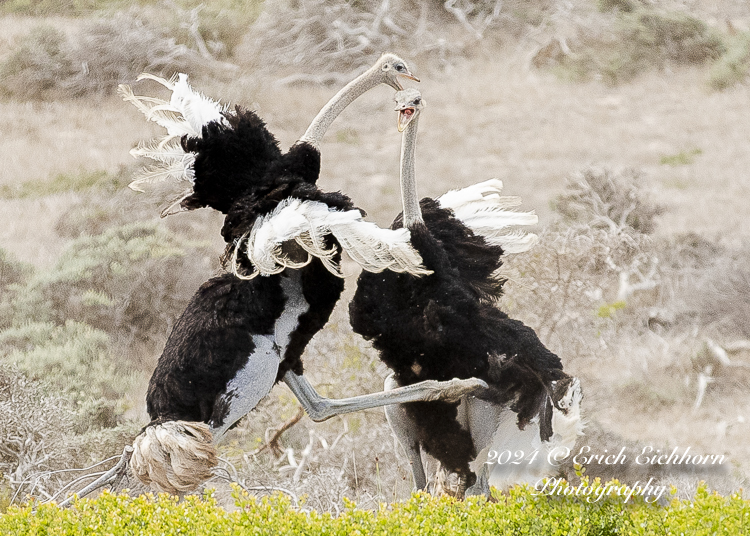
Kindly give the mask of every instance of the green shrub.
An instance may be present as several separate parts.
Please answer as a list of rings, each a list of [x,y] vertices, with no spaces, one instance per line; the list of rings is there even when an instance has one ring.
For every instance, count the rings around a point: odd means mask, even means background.
[[[2,298],[5,289],[9,286],[22,284],[33,272],[33,268],[28,265],[12,259],[3,249],[0,249],[0,298]]]
[[[450,535],[457,534],[484,534],[503,535],[532,534],[550,536],[628,534],[634,536],[745,534],[750,527],[750,503],[737,494],[725,498],[700,487],[693,501],[674,500],[667,506],[660,506],[637,500],[625,504],[615,496],[596,502],[539,494],[528,488],[513,488],[506,494],[496,494],[497,503],[474,497],[461,502],[447,497],[436,498],[425,494],[415,494],[406,502],[383,505],[376,511],[360,510],[352,503],[336,517],[293,507],[289,498],[278,496],[256,500],[243,493],[236,494],[237,508],[230,513],[222,509],[210,493],[203,498],[189,497],[182,501],[168,495],[131,497],[106,493],[94,500],[79,500],[70,508],[62,510],[51,504],[11,507],[0,519],[0,531],[8,536],[45,533],[61,536],[79,534],[179,534],[206,535],[241,534],[256,535],[327,534],[332,536],[412,534]]]
[[[682,151],[673,155],[665,155],[660,158],[660,164],[664,165],[675,166],[689,165],[692,164],[696,157],[702,154],[702,150],[698,148],[687,151]]]
[[[83,324],[70,321],[61,326],[50,323],[35,322],[0,331],[0,360],[11,363],[33,380],[43,381],[53,387],[55,391],[79,406],[80,413],[85,414],[92,428],[110,427],[115,426],[124,409],[120,407],[122,398],[133,386],[132,376],[123,365],[119,366],[110,356],[110,340],[106,333]]]
[[[51,181],[42,182],[37,180],[22,182],[12,185],[0,185],[0,198],[10,199],[15,198],[37,198],[64,192],[85,190],[96,186],[105,184],[111,180],[106,172],[101,171],[87,172],[72,174],[65,173],[56,175]]]
[[[205,270],[201,270],[194,257],[204,258],[199,249],[202,244],[189,241],[169,232],[157,223],[136,223],[108,229],[96,236],[84,236],[72,241],[52,270],[38,273],[22,288],[15,286],[15,297],[12,304],[5,303],[5,310],[11,309],[15,324],[27,322],[52,322],[60,327],[70,321],[87,324],[110,335],[125,339],[134,338],[138,340],[163,339],[197,287],[196,277],[201,277]]]
[[[714,64],[711,69],[709,81],[712,88],[718,90],[722,90],[742,81],[746,78],[750,69],[750,32],[744,32],[731,37],[727,41],[727,51]]]
[[[627,13],[631,12],[638,8],[643,3],[638,0],[597,0],[597,6],[600,11],[605,12],[617,10]]]
[[[549,64],[555,65],[563,75],[576,79],[585,79],[597,77],[610,84],[617,84],[630,80],[638,74],[652,68],[663,68],[670,64],[701,64],[718,58],[727,50],[722,41],[703,21],[681,12],[660,10],[648,7],[638,7],[631,10],[619,10],[611,32],[584,30],[579,36],[568,43],[570,51],[565,53],[562,49],[554,50],[551,58],[540,58],[536,65]],[[544,54],[549,55],[550,51],[545,49]]]
[[[75,75],[77,68],[74,64],[71,46],[65,34],[61,31],[49,26],[41,26],[34,29],[17,44],[15,52],[0,65],[0,89],[3,93],[28,98],[46,99],[53,92],[57,90],[61,80],[65,80]]]
[[[646,9],[640,9],[623,17],[621,35],[633,48],[633,57],[643,56],[644,60],[654,63],[669,61],[686,64],[698,64],[710,59],[716,59],[725,51],[725,47],[717,35],[710,31],[707,25],[702,21],[684,13]]]

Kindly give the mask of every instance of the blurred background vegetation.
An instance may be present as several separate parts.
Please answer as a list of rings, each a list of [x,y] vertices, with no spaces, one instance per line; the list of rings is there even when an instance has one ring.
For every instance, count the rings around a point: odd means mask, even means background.
[[[10,0],[0,4],[0,25],[8,30],[0,41],[0,97],[21,116],[67,107],[80,116],[80,107],[107,110],[118,83],[132,83],[142,71],[170,77],[176,71],[189,72],[195,86],[232,85],[230,97],[275,81],[259,108],[299,104],[274,97],[292,86],[334,90],[387,50],[402,52],[424,78],[463,70],[483,52],[520,50],[528,70],[572,84],[635,85],[640,77],[698,65],[703,92],[721,92],[745,84],[750,66],[750,11],[727,0],[727,18],[711,19],[683,2],[634,0],[432,0],[326,0],[242,1]],[[83,156],[65,172],[45,176],[16,174],[0,180],[0,204],[29,232],[16,243],[0,244],[0,508],[27,495],[47,499],[79,475],[67,470],[92,464],[119,452],[146,422],[143,398],[145,386],[172,325],[199,284],[218,271],[219,217],[204,212],[158,220],[156,207],[168,192],[133,200],[126,188],[135,168],[131,164],[91,170]],[[750,379],[750,245],[747,235],[728,243],[713,235],[660,228],[665,207],[657,203],[647,176],[641,169],[586,166],[553,180],[566,184],[554,190],[536,249],[508,261],[504,310],[528,323],[584,382],[587,406],[611,420],[625,402],[647,417],[659,406],[661,419],[711,406],[706,419],[745,396]],[[365,506],[405,497],[411,488],[411,473],[380,412],[368,412],[316,425],[297,416],[298,405],[288,390],[277,387],[233,433],[222,449],[226,474],[250,486],[280,487],[308,497],[309,507],[337,512],[345,495]],[[378,391],[387,372],[370,347],[349,330],[345,302],[309,347],[304,361],[323,394],[340,397]],[[345,161],[349,151],[361,151],[367,133],[352,129],[336,132],[337,156]],[[704,153],[702,148],[690,148],[662,156],[660,166],[685,169]],[[605,448],[623,439],[593,418],[587,440]],[[746,480],[747,461],[740,461],[718,482],[729,487]],[[10,250],[47,252],[42,263],[21,262]],[[40,136],[30,127],[6,124],[22,140]],[[399,205],[385,202],[374,214],[387,220]],[[284,116],[271,113],[284,129],[299,129]],[[602,368],[626,371],[616,379],[602,374]],[[276,437],[285,420],[290,428]],[[390,189],[384,199],[397,200]]]

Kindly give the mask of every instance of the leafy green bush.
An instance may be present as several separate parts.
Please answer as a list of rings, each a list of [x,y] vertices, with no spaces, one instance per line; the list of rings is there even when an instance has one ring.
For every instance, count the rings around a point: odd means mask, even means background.
[[[15,285],[22,284],[33,271],[32,267],[13,259],[2,249],[0,249],[0,296],[2,296],[4,289],[11,285]]]
[[[727,39],[727,52],[718,59],[711,68],[709,83],[713,89],[722,90],[742,81],[745,79],[750,71],[750,32],[744,32],[731,37]]]
[[[133,223],[105,230],[101,235],[84,236],[72,241],[52,271],[36,273],[24,287],[14,286],[12,303],[7,302],[0,309],[9,310],[16,325],[31,321],[53,323],[61,327],[69,321],[84,323],[110,335],[147,340],[152,338],[161,339],[167,335],[175,318],[179,315],[205,274],[195,257],[204,258],[199,251],[202,244],[189,241],[172,233],[155,223]]]
[[[681,12],[663,10],[647,7],[635,7],[631,9],[619,10],[612,30],[608,32],[586,30],[568,44],[570,51],[565,51],[561,48],[543,63],[551,63],[558,66],[562,73],[577,79],[597,77],[610,84],[622,83],[650,68],[662,68],[670,64],[699,64],[719,58],[727,50],[722,41],[703,21]]]
[[[628,13],[633,11],[644,2],[637,0],[597,0],[597,6],[600,11],[604,12],[618,10]]]
[[[693,501],[672,500],[668,507],[649,504],[637,499],[626,504],[615,496],[592,502],[568,497],[553,497],[516,487],[505,494],[496,494],[497,503],[474,497],[461,502],[445,497],[437,498],[424,494],[414,494],[407,502],[381,505],[378,511],[360,510],[352,503],[336,517],[293,507],[289,498],[278,496],[257,500],[244,493],[235,493],[237,508],[230,513],[222,509],[210,493],[205,498],[189,497],[182,501],[168,495],[131,497],[106,493],[94,500],[79,500],[70,508],[62,510],[51,504],[11,507],[0,519],[0,532],[8,536],[44,533],[62,536],[84,534],[186,534],[201,535],[246,534],[250,535],[327,534],[332,536],[410,534],[451,535],[456,534],[482,534],[505,535],[530,534],[550,536],[628,534],[634,536],[746,534],[750,527],[750,503],[737,494],[725,498],[700,487]]]
[[[13,198],[32,198],[52,195],[63,192],[76,191],[80,191],[104,184],[112,180],[105,171],[99,171],[71,174],[65,173],[56,175],[51,181],[43,181],[34,180],[17,183],[13,185],[0,185],[0,198],[12,199]]]
[[[117,372],[114,362],[108,357],[109,338],[106,333],[84,324],[68,321],[62,326],[47,322],[34,322],[0,331],[0,354],[5,362],[12,363],[33,379],[43,380],[55,386],[58,392],[66,394],[74,401],[83,403],[91,398],[117,400],[126,392],[130,386],[126,376]]]
[[[709,59],[716,59],[726,50],[720,38],[709,30],[708,26],[702,21],[684,13],[646,9],[640,9],[623,17],[622,36],[634,46],[633,57],[643,56],[644,60],[656,63],[662,61],[672,61],[685,64],[697,64]]]
[[[696,157],[702,154],[702,150],[698,148],[695,148],[688,151],[681,151],[678,153],[670,155],[665,155],[660,158],[660,164],[664,165],[675,166],[689,165],[693,163]]]

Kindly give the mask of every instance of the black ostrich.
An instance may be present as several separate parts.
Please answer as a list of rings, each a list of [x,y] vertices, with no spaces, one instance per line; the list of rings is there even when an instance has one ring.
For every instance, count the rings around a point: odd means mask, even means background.
[[[191,491],[208,478],[217,462],[214,444],[243,416],[253,409],[277,381],[285,381],[314,420],[322,420],[341,413],[412,400],[455,399],[484,385],[482,381],[429,382],[403,390],[341,400],[322,399],[303,377],[302,353],[314,334],[325,325],[344,287],[338,268],[343,249],[366,269],[406,271],[417,276],[425,273],[419,257],[411,248],[407,231],[382,230],[362,220],[362,214],[344,194],[322,192],[316,185],[320,168],[319,141],[335,117],[358,96],[382,82],[399,89],[398,75],[413,78],[402,59],[387,53],[374,66],[343,89],[320,112],[302,138],[283,155],[276,140],[256,114],[238,107],[230,112],[192,90],[183,74],[174,82],[154,78],[173,90],[170,103],[134,96],[127,87],[121,92],[150,118],[167,128],[168,136],[157,145],[144,145],[134,151],[136,155],[149,156],[161,164],[131,186],[168,177],[191,180],[190,191],[164,213],[208,207],[226,214],[222,234],[228,245],[224,260],[234,271],[212,278],[201,286],[172,330],[149,384],[146,407],[152,420],[136,438],[130,463],[137,477],[157,489],[175,493]]]
[[[372,342],[383,361],[394,371],[385,388],[409,385],[422,381],[477,377],[488,382],[490,390],[474,397],[463,398],[460,417],[458,401],[423,402],[385,407],[390,423],[409,456],[417,488],[425,488],[426,481],[419,452],[421,448],[438,460],[445,469],[458,474],[465,487],[476,483],[476,475],[469,466],[480,450],[490,446],[500,423],[498,417],[510,407],[520,430],[537,421],[541,441],[548,441],[556,431],[552,413],[571,414],[573,429],[580,421],[577,408],[568,412],[568,399],[579,390],[577,381],[565,374],[560,359],[543,346],[532,329],[506,315],[496,306],[504,282],[495,275],[502,262],[504,250],[519,252],[529,248],[536,238],[507,228],[536,222],[535,215],[504,210],[519,203],[517,199],[499,196],[500,181],[490,181],[446,194],[442,198],[417,200],[415,176],[415,151],[418,119],[424,103],[418,90],[409,89],[396,93],[399,131],[404,131],[401,154],[401,179],[403,211],[392,224],[392,229],[407,228],[411,234],[411,242],[433,274],[422,277],[388,272],[362,273],[349,311],[353,330]],[[488,491],[486,476],[472,492]]]

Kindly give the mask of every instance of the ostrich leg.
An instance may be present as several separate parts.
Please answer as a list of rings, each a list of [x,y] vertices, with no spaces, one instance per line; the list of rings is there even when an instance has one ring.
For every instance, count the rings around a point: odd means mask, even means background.
[[[416,384],[396,388],[382,392],[341,399],[330,399],[322,397],[303,376],[290,371],[284,375],[283,380],[292,391],[312,420],[317,422],[326,420],[334,416],[362,410],[409,402],[442,400],[451,401],[458,400],[464,395],[477,393],[488,388],[487,384],[483,381],[475,378],[465,379],[454,379],[442,382],[431,380],[424,381]]]
[[[405,451],[411,467],[413,477],[414,485],[417,490],[425,490],[427,483],[424,467],[422,461],[420,451],[420,444],[414,433],[416,426],[401,405],[396,404],[385,406],[384,408],[387,420],[392,431]],[[391,392],[398,389],[398,385],[392,373],[386,379],[384,383],[384,392]]]

